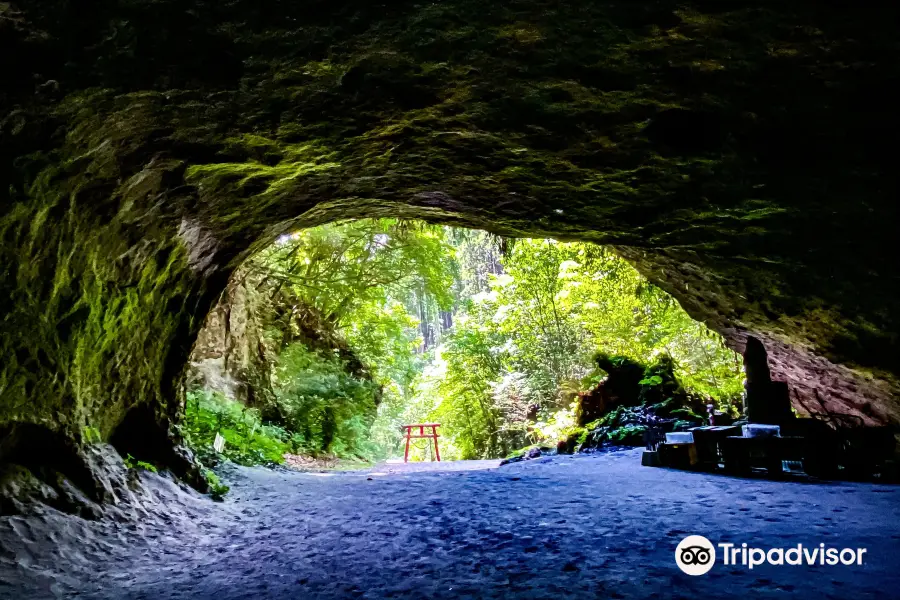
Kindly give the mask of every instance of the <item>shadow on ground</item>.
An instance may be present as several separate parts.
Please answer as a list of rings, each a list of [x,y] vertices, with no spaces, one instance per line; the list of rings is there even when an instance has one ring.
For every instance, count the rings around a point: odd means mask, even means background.
[[[440,470],[475,466],[444,464],[381,465],[366,471],[318,474],[235,467],[231,475],[232,492],[222,505],[161,484],[156,492],[161,504],[140,523],[85,522],[53,513],[40,517],[9,517],[1,519],[0,596],[17,599],[68,596],[97,599],[404,598],[653,598],[750,597],[888,598],[900,596],[900,488],[870,484],[771,481],[640,467],[640,450],[588,456],[562,456],[479,470]],[[753,569],[716,564],[707,575],[692,577],[679,572],[674,560],[675,545],[688,534],[701,534],[713,541],[764,548],[820,545],[868,549],[863,566],[764,566]],[[181,497],[168,510],[169,494]]]

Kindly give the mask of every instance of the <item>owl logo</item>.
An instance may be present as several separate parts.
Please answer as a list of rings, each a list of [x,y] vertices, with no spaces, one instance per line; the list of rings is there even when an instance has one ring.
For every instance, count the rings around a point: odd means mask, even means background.
[[[706,574],[712,568],[715,562],[715,549],[713,544],[703,536],[692,535],[683,539],[676,548],[675,553],[676,564],[685,573],[693,576]]]

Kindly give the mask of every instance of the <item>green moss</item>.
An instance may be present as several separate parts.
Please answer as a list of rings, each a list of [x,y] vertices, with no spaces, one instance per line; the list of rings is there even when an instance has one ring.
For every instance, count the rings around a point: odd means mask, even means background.
[[[218,163],[207,165],[194,165],[187,170],[186,177],[187,182],[202,188],[209,188],[205,192],[213,196],[234,194],[258,196],[273,195],[290,190],[293,185],[309,176],[340,167],[340,163],[328,161],[336,154],[312,144],[284,144],[260,136],[244,135],[225,142],[229,152],[257,157],[249,162]],[[274,163],[270,165],[256,160],[268,160]]]
[[[481,227],[509,235],[543,235],[613,244],[648,277],[671,292],[689,312],[739,342],[735,331],[758,331],[787,344],[780,362],[799,359],[804,374],[829,372],[835,388],[864,390],[834,402],[884,421],[898,417],[898,297],[883,282],[897,280],[897,264],[883,252],[895,235],[896,196],[884,177],[894,166],[867,132],[893,130],[896,118],[886,85],[897,75],[895,19],[880,11],[820,11],[812,5],[736,3],[709,9],[676,2],[568,3],[549,8],[546,2],[487,3],[466,0],[384,7],[366,3],[288,3],[267,13],[248,0],[239,0],[220,11],[205,11],[196,30],[158,3],[139,3],[121,24],[112,13],[89,14],[76,28],[38,4],[24,8],[10,54],[21,58],[0,95],[0,303],[5,308],[0,339],[0,428],[11,422],[40,423],[80,440],[89,426],[106,440],[136,406],[148,407],[161,432],[178,422],[182,404],[177,383],[193,337],[231,270],[257,245],[286,228],[360,216],[393,215]],[[35,92],[36,75],[56,78],[60,94]],[[847,363],[863,374],[833,369],[826,359]],[[76,57],[59,51],[60,47],[82,48]],[[136,47],[133,39],[167,40]]]

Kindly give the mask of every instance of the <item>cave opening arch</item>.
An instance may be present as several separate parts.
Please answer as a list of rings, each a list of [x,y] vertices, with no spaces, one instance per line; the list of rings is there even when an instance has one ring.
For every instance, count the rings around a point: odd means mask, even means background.
[[[892,13],[819,12],[812,3],[761,10],[750,2],[723,9],[669,2],[609,5],[587,1],[553,11],[535,0],[488,8],[460,0],[425,6],[403,3],[384,11],[357,2],[299,3],[260,12],[258,3],[241,1],[217,10],[203,5],[187,18],[167,3],[140,3],[127,23],[108,14],[57,14],[28,2],[11,10],[8,56],[21,56],[0,99],[0,261],[0,304],[7,307],[0,342],[0,429],[40,425],[70,440],[110,439],[131,413],[168,440],[179,415],[178,382],[194,336],[234,268],[256,247],[291,228],[321,224],[339,218],[394,216],[482,228],[510,236],[533,236],[607,243],[739,350],[748,331],[760,337],[771,351],[774,375],[788,380],[809,403],[818,389],[826,408],[883,423],[898,420],[898,266],[887,256],[898,215],[891,153],[868,135],[898,127],[889,92],[897,75]],[[137,62],[133,40],[158,40],[141,46]]]

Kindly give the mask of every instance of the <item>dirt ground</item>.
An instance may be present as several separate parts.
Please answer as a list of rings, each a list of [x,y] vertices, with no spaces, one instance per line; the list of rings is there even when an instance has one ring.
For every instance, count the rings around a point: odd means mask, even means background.
[[[741,479],[640,466],[640,450],[586,456],[546,458],[499,467],[492,464],[380,465],[365,472],[305,473],[234,467],[227,476],[233,489],[223,504],[187,493],[155,475],[143,476],[155,499],[145,503],[138,520],[89,522],[51,512],[35,517],[2,517],[0,526],[0,598],[180,599],[507,598],[525,599],[602,598],[708,598],[731,597],[900,598],[900,487],[868,484]],[[862,566],[726,566],[718,562],[708,574],[694,577],[681,573],[674,560],[675,545],[689,534],[704,535],[714,543],[727,542],[763,548],[820,545],[868,549]]]

